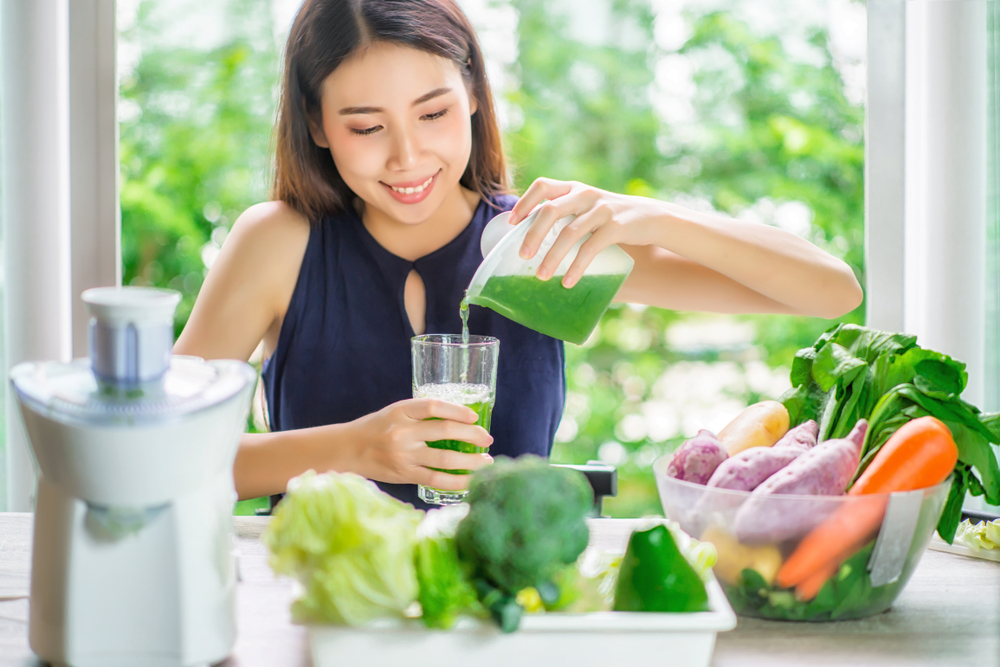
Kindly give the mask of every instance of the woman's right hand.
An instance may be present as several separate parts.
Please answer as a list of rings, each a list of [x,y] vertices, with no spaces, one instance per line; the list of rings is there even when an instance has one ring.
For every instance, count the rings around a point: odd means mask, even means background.
[[[418,484],[444,490],[460,490],[468,487],[470,475],[454,474],[430,469],[454,470],[476,470],[492,463],[492,458],[487,454],[464,453],[428,447],[426,442],[450,439],[469,443],[481,447],[489,447],[494,440],[483,427],[475,425],[478,415],[468,407],[433,399],[408,399],[394,403],[379,411],[358,419],[355,423],[358,428],[359,446],[354,470],[370,479],[390,483]]]

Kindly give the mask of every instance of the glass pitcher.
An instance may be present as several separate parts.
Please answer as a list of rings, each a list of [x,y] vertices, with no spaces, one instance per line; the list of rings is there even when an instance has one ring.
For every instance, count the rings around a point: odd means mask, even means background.
[[[575,216],[568,216],[556,221],[533,258],[526,260],[519,256],[519,250],[538,213],[538,208],[517,226],[508,224],[509,212],[502,213],[491,220],[484,230],[481,242],[484,259],[472,279],[466,297],[467,302],[489,308],[516,322],[541,333],[576,344],[584,344],[633,268],[634,260],[619,247],[611,245],[597,255],[578,282],[571,288],[562,287],[561,281],[576,257],[582,244],[590,235],[585,236],[572,247],[551,277],[545,281],[538,279],[535,273],[562,229],[573,220]]]

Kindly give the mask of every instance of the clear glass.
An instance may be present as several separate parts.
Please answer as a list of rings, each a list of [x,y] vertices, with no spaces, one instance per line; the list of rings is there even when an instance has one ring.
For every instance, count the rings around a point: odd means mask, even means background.
[[[460,334],[430,334],[413,337],[411,341],[413,398],[435,398],[469,407],[480,416],[476,423],[489,431],[495,396],[497,366],[499,351],[499,340],[492,337],[470,335],[465,342]],[[427,503],[444,505],[460,503],[467,494],[467,490],[453,491],[430,488],[419,485],[418,496]],[[455,440],[441,440],[426,443],[431,447],[469,453],[485,453],[486,448]],[[445,470],[453,474],[470,474],[470,470]]]
[[[737,614],[768,619],[817,622],[861,618],[887,610],[908,582],[931,538],[940,517],[951,486],[951,479],[923,490],[913,514],[893,512],[889,504],[891,494],[825,496],[775,495],[753,501],[752,513],[741,510],[753,494],[749,492],[707,487],[666,476],[670,454],[655,461],[653,468],[664,513],[692,537],[714,544],[719,555],[713,570]],[[775,579],[780,567],[796,549],[802,540],[830,516],[849,505],[858,516],[869,513],[878,518],[877,529],[826,580],[811,600],[800,600],[794,588],[782,588]],[[873,566],[883,553],[896,556],[897,576],[884,583],[876,582]],[[886,544],[878,546],[884,532]]]

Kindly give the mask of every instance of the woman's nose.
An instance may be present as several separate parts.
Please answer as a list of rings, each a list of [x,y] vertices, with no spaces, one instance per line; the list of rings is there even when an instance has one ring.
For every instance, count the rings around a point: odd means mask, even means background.
[[[403,129],[395,132],[392,154],[390,158],[390,168],[405,170],[415,165],[417,161],[419,150],[416,139],[413,132],[407,129]]]

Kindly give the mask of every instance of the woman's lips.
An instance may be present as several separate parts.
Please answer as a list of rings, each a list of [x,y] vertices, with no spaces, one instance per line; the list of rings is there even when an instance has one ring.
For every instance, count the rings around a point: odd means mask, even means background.
[[[427,198],[434,186],[440,170],[431,177],[422,181],[415,181],[397,184],[393,186],[380,182],[394,199],[405,204],[415,204],[420,202]]]

